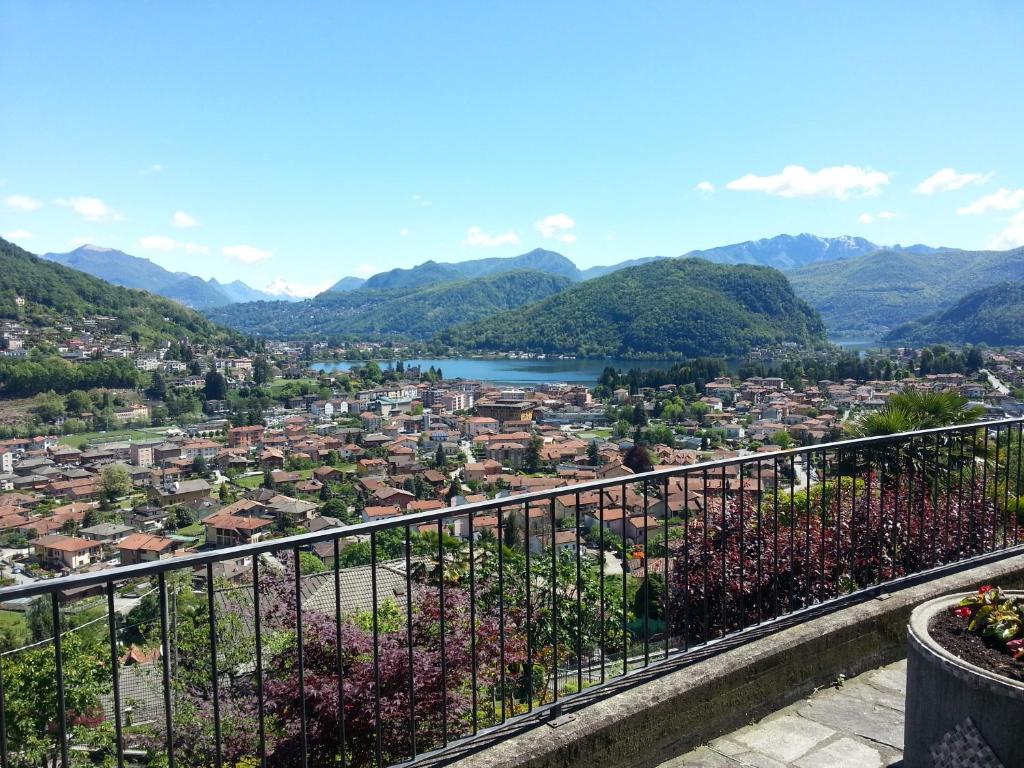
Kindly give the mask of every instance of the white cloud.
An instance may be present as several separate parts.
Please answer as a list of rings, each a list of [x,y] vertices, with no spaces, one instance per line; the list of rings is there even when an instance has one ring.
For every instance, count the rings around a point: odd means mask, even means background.
[[[958,173],[952,168],[945,168],[938,171],[920,183],[915,190],[920,194],[928,195],[943,191],[952,191],[960,189],[971,184],[981,184],[985,182],[991,177],[992,173],[985,174],[975,173]]]
[[[870,195],[876,194],[889,183],[889,175],[880,171],[848,165],[827,167],[815,172],[798,165],[789,165],[778,175],[764,176],[748,174],[727,184],[728,189],[736,191],[755,191],[786,198],[809,197],[830,197],[846,201],[852,194]]]
[[[257,248],[253,246],[242,244],[244,245],[226,246],[221,249],[223,255],[228,258],[238,261],[245,264],[255,264],[263,262],[272,257],[272,252],[268,250]]]
[[[194,243],[177,241],[169,237],[157,235],[157,236],[140,237],[139,244],[143,249],[168,252],[178,250],[191,254],[205,254],[209,252],[209,248],[203,245]]]
[[[485,233],[480,227],[474,226],[467,229],[466,237],[463,240],[463,244],[475,247],[494,247],[509,244],[514,244],[519,242],[519,238],[517,234],[510,230],[503,233],[492,235]]]
[[[32,237],[32,233],[24,229],[20,230],[16,230],[2,234],[6,240],[15,241],[28,239]]]
[[[978,199],[956,210],[959,215],[977,215],[992,211],[1012,210],[1024,206],[1024,188],[1010,191],[1004,187],[993,193]]]
[[[80,215],[85,221],[97,221],[118,220],[122,217],[101,199],[90,197],[74,197],[70,198],[61,198],[54,201],[59,205],[70,208]]]
[[[701,181],[695,186],[695,190],[705,195],[713,193],[715,190],[715,186],[712,182],[708,181]]]
[[[575,227],[576,222],[565,213],[558,213],[543,218],[535,222],[535,228],[544,238],[553,238],[565,243],[575,243],[577,239],[576,235],[568,231]]]
[[[171,222],[173,226],[180,228],[189,228],[198,226],[199,222],[194,217],[187,213],[182,211],[178,211],[173,214]]]
[[[431,201],[426,199],[422,196],[418,194],[412,194],[411,198],[414,204],[420,207],[428,207],[431,205]]]
[[[19,210],[29,212],[37,210],[43,206],[41,202],[25,195],[15,194],[7,197],[4,202],[8,207]]]
[[[404,237],[404,236],[408,236],[410,234],[410,230],[407,228],[404,228],[400,229],[399,234]]]
[[[1024,246],[1024,211],[1020,211],[1013,216],[1009,221],[1009,226],[993,238],[991,242],[991,247],[998,250],[1015,248],[1020,246]]]
[[[870,224],[877,220],[890,220],[896,218],[898,214],[890,211],[883,211],[876,214],[866,213],[861,214],[858,218],[858,222],[862,224]]]
[[[153,173],[161,173],[165,168],[161,164],[157,163],[152,165],[151,165],[149,170]]]

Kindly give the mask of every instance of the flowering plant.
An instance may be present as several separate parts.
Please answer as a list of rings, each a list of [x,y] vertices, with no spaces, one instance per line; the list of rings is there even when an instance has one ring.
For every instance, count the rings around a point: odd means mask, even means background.
[[[999,587],[987,585],[981,587],[976,595],[969,596],[961,600],[952,612],[957,616],[968,621],[968,631],[988,640],[997,646],[1001,646],[1016,659],[1024,661],[1024,602],[1015,597],[1006,596]]]

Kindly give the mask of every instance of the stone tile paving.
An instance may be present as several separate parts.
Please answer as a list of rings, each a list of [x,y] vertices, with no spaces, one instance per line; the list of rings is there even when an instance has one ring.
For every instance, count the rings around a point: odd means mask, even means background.
[[[715,740],[700,748],[662,763],[660,768],[897,768],[902,760],[906,662],[901,661],[845,681],[841,686],[820,690],[809,697],[742,729]]]

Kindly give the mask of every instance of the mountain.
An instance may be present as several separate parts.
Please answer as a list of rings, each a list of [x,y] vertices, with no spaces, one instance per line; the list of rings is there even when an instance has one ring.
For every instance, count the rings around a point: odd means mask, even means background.
[[[458,348],[500,351],[519,350],[539,353],[626,357],[739,355],[754,346],[793,342],[812,345],[825,343],[824,325],[816,312],[795,296],[784,275],[776,270],[752,265],[719,265],[700,259],[663,259],[586,281],[542,301],[475,322],[463,324],[441,334],[440,339]]]
[[[282,338],[318,338],[322,336],[425,339],[455,324],[491,316],[508,309],[539,300],[563,290],[573,283],[569,278],[531,270],[522,270],[417,288],[371,289],[365,288],[339,293],[326,292],[300,303],[284,305],[270,302],[231,305],[207,310],[209,316],[219,322],[248,334]]]
[[[325,291],[328,293],[336,292],[337,293],[355,290],[365,285],[366,279],[353,276],[346,276]]]
[[[634,266],[639,266],[659,259],[668,258],[661,256],[655,256],[653,257],[645,257],[629,260],[606,266],[596,266],[580,271],[580,280],[587,280],[603,276],[622,269]]]
[[[145,292],[116,286],[80,271],[38,257],[5,240],[0,239],[0,317],[16,319],[28,325],[49,326],[96,316],[109,316],[118,318],[121,333],[137,332],[143,341],[154,341],[188,337],[202,341],[228,340],[234,335],[215,325],[201,315],[171,300]]]
[[[862,256],[805,266],[787,274],[795,292],[821,313],[832,336],[879,338],[897,326],[949,308],[966,293],[1010,280],[1024,280],[1024,247],[1009,251],[970,251],[946,250],[930,253],[886,250]]]
[[[895,344],[921,345],[935,343],[968,344],[986,344],[993,346],[1024,345],[1024,281],[1002,283],[972,292],[962,297],[947,309],[899,326],[885,336],[884,342]]]
[[[519,256],[504,258],[497,257],[450,263],[427,262],[408,269],[395,269],[374,275],[364,282],[363,288],[374,290],[417,288],[464,279],[471,279],[515,271],[529,270],[567,277],[574,280],[580,279],[580,272],[574,263],[561,254],[538,248]],[[328,291],[338,290],[336,285]]]
[[[185,273],[169,271],[147,259],[134,256],[118,250],[90,245],[85,245],[66,253],[45,253],[42,257],[100,278],[116,285],[145,290],[173,299],[189,307],[201,309],[238,302],[274,298],[271,294],[253,289],[239,280],[225,285],[213,279],[207,281]]]
[[[228,299],[228,303],[238,303],[265,300],[272,300],[272,296],[282,299],[290,300],[289,296],[278,296],[271,292],[255,289],[240,280],[236,280],[229,283],[221,283],[214,278],[209,278],[208,284],[217,289]]]
[[[883,250],[920,254],[934,253],[946,250],[923,245],[899,246],[881,246],[859,237],[846,236],[826,238],[804,233],[795,236],[783,235],[702,250],[691,251],[684,256],[701,258],[718,263],[737,264],[753,264],[772,267],[782,270],[788,270],[814,263],[840,260],[868,254]]]

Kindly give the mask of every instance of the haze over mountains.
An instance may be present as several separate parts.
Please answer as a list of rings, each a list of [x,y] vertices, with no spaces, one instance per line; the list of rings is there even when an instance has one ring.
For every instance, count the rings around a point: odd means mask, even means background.
[[[190,308],[203,309],[234,303],[263,300],[277,300],[288,297],[254,289],[239,280],[224,284],[212,278],[207,280],[181,272],[172,272],[147,259],[131,255],[119,250],[91,245],[84,245],[70,252],[42,254],[42,258],[73,268],[120,286],[144,290],[172,299]]]
[[[945,250],[933,253],[914,253],[889,249],[851,258],[813,264],[791,271],[787,275],[796,293],[821,312],[831,335],[879,339],[895,327],[950,307],[967,293],[1011,280],[1024,280],[1024,247],[1009,251],[975,251]]]
[[[893,344],[925,345],[934,343],[969,344],[987,344],[991,346],[1018,345],[1024,344],[1024,281],[1011,281],[974,291],[964,296],[947,309],[897,327],[886,336],[884,341]]]

